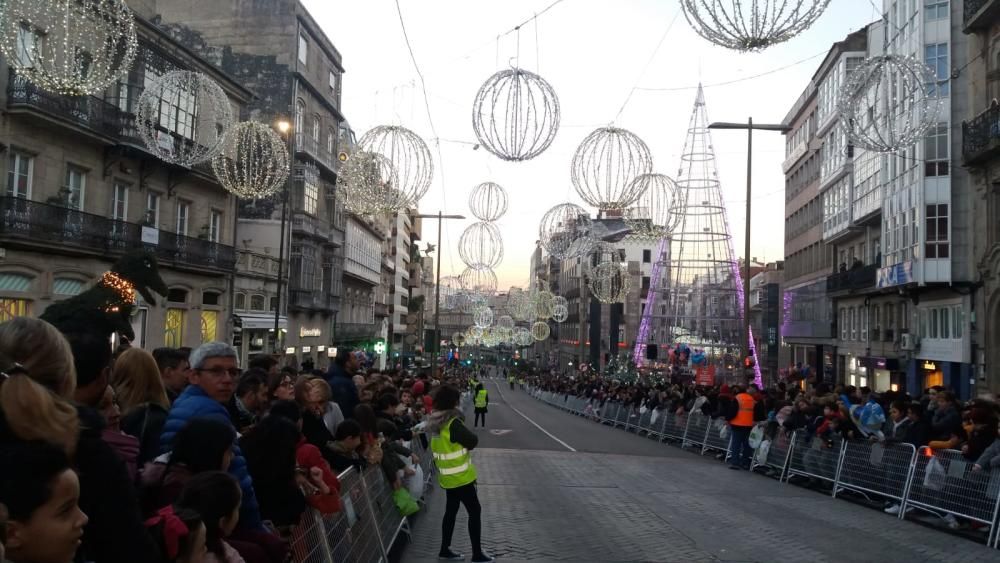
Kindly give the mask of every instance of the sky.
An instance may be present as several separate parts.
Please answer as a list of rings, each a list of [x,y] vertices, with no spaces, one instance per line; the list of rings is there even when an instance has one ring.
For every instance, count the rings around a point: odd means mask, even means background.
[[[692,31],[675,0],[564,0],[514,33],[506,33],[552,4],[554,0],[397,0],[425,90],[410,58],[395,0],[302,0],[344,58],[342,110],[358,137],[376,125],[403,125],[423,137],[434,155],[434,181],[419,205],[419,212],[462,214],[471,219],[447,221],[443,232],[442,275],[458,274],[465,268],[456,249],[461,232],[474,220],[468,208],[468,195],[481,181],[501,184],[509,195],[509,212],[497,222],[504,239],[504,261],[495,269],[501,289],[528,286],[530,256],[534,250],[541,216],[551,207],[566,201],[584,205],[570,183],[570,162],[577,146],[594,129],[611,124],[630,130],[644,140],[653,154],[654,170],[675,178],[699,81],[705,85],[706,106],[711,121],[781,123],[833,43],[879,17],[869,0],[835,0],[811,28],[789,41],[758,53],[744,54],[712,45]],[[497,71],[513,64],[540,74],[555,88],[561,108],[561,126],[551,147],[533,160],[516,163],[502,161],[483,149],[473,150],[476,140],[471,121],[472,102],[481,84]],[[781,169],[786,143],[781,133],[759,132],[754,135],[751,256],[765,262],[783,259],[784,177]],[[713,141],[736,254],[744,248],[746,181],[746,132],[713,131]],[[424,222],[423,241],[437,244],[435,223]]]

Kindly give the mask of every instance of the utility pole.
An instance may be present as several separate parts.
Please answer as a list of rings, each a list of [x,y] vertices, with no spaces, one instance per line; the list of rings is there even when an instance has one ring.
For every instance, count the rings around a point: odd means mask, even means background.
[[[418,214],[414,216],[423,219],[436,219],[438,223],[437,226],[437,245],[438,252],[435,279],[435,299],[434,322],[434,339],[432,348],[433,352],[432,359],[435,372],[437,371],[437,364],[440,353],[441,330],[440,327],[440,289],[441,265],[443,253],[442,238],[442,222],[447,219],[450,220],[454,219],[461,220],[465,219],[465,216],[459,215],[444,215],[440,211],[435,214]]]

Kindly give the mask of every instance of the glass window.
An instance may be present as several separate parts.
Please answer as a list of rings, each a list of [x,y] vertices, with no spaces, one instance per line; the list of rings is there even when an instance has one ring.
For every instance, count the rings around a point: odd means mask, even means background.
[[[934,20],[943,19],[948,17],[948,0],[925,0],[925,6],[924,11],[925,15],[925,19],[929,21]]]
[[[234,308],[237,310],[245,310],[246,306],[246,295],[242,293],[235,293],[235,299]]]
[[[210,291],[204,291],[202,294],[202,304],[205,305],[218,306],[221,296],[220,292]]]
[[[857,340],[858,331],[858,327],[857,310],[854,308],[850,308],[849,312],[851,328],[850,336],[850,340],[854,341]]]
[[[302,133],[304,129],[304,120],[305,104],[303,100],[300,99],[296,101],[293,127],[296,138],[296,143],[302,143]]]
[[[33,170],[33,157],[24,153],[16,152],[11,152],[9,159],[7,196],[26,199],[31,199],[31,193]]]
[[[112,218],[115,221],[127,221],[128,191],[128,185],[120,182],[116,182],[113,187]]]
[[[643,249],[643,263],[650,263],[651,261],[651,250],[647,249]]]
[[[203,310],[201,313],[201,343],[213,342],[217,340],[218,322],[219,312],[212,310]]]
[[[183,289],[168,289],[167,302],[182,303],[187,303],[188,292]]]
[[[947,339],[951,338],[951,308],[940,308],[940,331],[939,338]]]
[[[252,295],[250,299],[250,310],[255,311],[265,311],[265,297],[262,295]]]
[[[298,42],[298,61],[304,65],[307,64],[308,56],[308,40],[305,34],[300,34]]]
[[[17,317],[27,316],[29,312],[29,301],[25,299],[7,298],[0,298],[0,323],[5,322]]]
[[[312,138],[314,142],[318,144],[320,140],[321,130],[321,120],[318,114],[314,114],[312,121]]]
[[[68,165],[66,173],[66,180],[64,188],[66,196],[65,202],[66,206],[72,209],[81,210],[83,209],[86,184],[86,171],[80,168]]]
[[[55,278],[53,281],[53,288],[52,292],[54,295],[67,296],[73,296],[82,292],[85,285],[83,281],[71,278]]]
[[[935,44],[930,44],[925,46],[925,62],[935,71],[938,81],[927,85],[929,96],[940,97],[947,96],[950,91],[950,72],[948,58],[948,43],[939,43]]]
[[[32,29],[30,23],[22,21],[17,31],[17,45],[15,57],[19,65],[26,68],[30,68],[34,66],[34,62],[39,56],[41,39],[39,35]]]
[[[319,188],[315,181],[306,178],[303,182],[303,210],[310,215],[316,215],[318,210]]]
[[[189,217],[190,209],[190,204],[186,202],[178,202],[177,206],[176,229],[176,234],[186,236],[188,232]]]
[[[953,338],[960,339],[964,337],[964,330],[965,316],[964,309],[961,305],[954,308],[953,318],[954,322]]]
[[[329,76],[328,78],[329,82],[329,86],[332,91],[336,91],[338,82],[337,74],[333,71],[329,71]]]
[[[209,236],[209,240],[216,243],[220,242],[221,238],[221,229],[222,213],[216,210],[212,210],[210,213]]]
[[[949,174],[949,154],[948,123],[938,123],[935,127],[931,128],[928,134],[925,138],[925,175],[929,177],[946,176]]]
[[[154,227],[155,228],[159,228],[160,193],[150,192],[147,195],[145,215],[145,222]]]
[[[949,258],[949,242],[948,204],[938,204],[936,205],[927,205],[925,257],[929,259],[934,258]]]
[[[273,312],[277,311],[278,307],[278,298],[276,297],[271,297],[269,301],[269,312]]]
[[[182,309],[168,308],[166,314],[164,340],[164,346],[176,348],[183,346],[183,331],[186,311]]]
[[[868,316],[868,312],[866,308],[859,308],[860,324],[860,337],[861,341],[867,341],[868,339],[869,320]]]

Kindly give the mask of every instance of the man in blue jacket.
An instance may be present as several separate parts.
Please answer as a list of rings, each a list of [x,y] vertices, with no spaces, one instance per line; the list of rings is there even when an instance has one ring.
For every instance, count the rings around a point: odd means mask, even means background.
[[[176,433],[190,420],[196,418],[208,418],[218,420],[232,426],[232,422],[226,407],[233,395],[240,372],[238,368],[236,351],[225,342],[212,342],[201,345],[190,354],[190,384],[173,403],[161,436],[161,450],[166,453],[171,450]],[[235,441],[233,447],[233,458],[228,471],[240,484],[243,493],[239,524],[244,529],[262,529],[262,524],[258,504],[245,459],[238,445]]]
[[[354,418],[354,409],[360,402],[358,391],[352,378],[359,366],[359,362],[352,348],[344,347],[338,350],[334,363],[326,375],[326,379],[331,388],[332,398],[339,406],[345,418]]]

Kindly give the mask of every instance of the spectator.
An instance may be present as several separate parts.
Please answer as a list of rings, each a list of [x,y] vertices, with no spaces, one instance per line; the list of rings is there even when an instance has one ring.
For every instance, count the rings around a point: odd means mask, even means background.
[[[929,446],[933,449],[948,449],[955,448],[966,439],[962,425],[962,421],[954,395],[948,391],[938,391],[936,395],[936,405],[931,420],[931,432]]]
[[[997,418],[992,412],[980,407],[975,407],[963,413],[963,429],[968,438],[966,443],[961,446],[962,453],[965,458],[974,462],[979,460],[982,455],[993,443],[997,437]]]
[[[251,370],[258,369],[264,372],[268,376],[279,373],[278,360],[271,356],[258,356],[258,357],[251,359],[248,364],[248,371]]]
[[[123,414],[121,421],[122,431],[138,439],[140,447],[137,462],[140,468],[159,454],[159,438],[169,410],[170,404],[156,361],[152,355],[138,348],[127,349],[115,362],[112,374],[112,383]]]
[[[732,434],[730,446],[731,450],[730,455],[731,462],[730,469],[748,469],[752,452],[749,445],[749,436],[754,424],[754,410],[756,403],[751,395],[747,393],[737,385],[735,389],[736,395],[735,399],[736,407],[735,413],[729,412],[733,415],[727,418],[731,427]]]
[[[265,383],[266,374],[258,369],[251,369],[244,373],[237,384],[235,393],[226,406],[233,424],[239,433],[245,433],[254,425],[265,410],[268,404],[268,389]]]
[[[87,382],[88,390],[84,395],[90,400],[96,380],[104,379],[106,388],[107,367],[112,353],[109,340],[102,338],[84,338],[77,334],[74,340],[82,354],[89,354],[90,360],[81,357],[79,364],[89,370],[79,375],[70,343],[52,325],[37,319],[20,317],[0,325],[0,369],[6,376],[0,387],[0,445],[21,441],[42,440],[60,447],[72,460],[80,482],[80,507],[89,517],[79,552],[84,560],[117,563],[153,560],[157,553],[155,545],[146,533],[139,515],[138,503],[124,463],[101,436],[104,425],[99,412],[88,406],[73,407],[71,401],[76,394],[77,378]],[[96,344],[88,352],[84,342]],[[100,402],[104,388],[94,404]]]
[[[243,558],[232,545],[225,540],[235,530],[241,514],[241,497],[245,497],[245,493],[241,494],[240,484],[229,474],[219,471],[200,473],[193,478],[184,489],[177,503],[178,508],[191,510],[201,515],[206,529],[206,545],[207,553],[203,563],[245,563]]]
[[[315,491],[306,497],[306,501],[314,508],[324,515],[329,515],[340,511],[340,483],[329,464],[322,455],[319,448],[307,442],[304,436],[300,434],[295,453],[297,468],[301,468],[310,482],[305,484]],[[271,406],[270,415],[285,418],[297,426],[300,432],[302,428],[302,412],[296,402],[284,401]]]
[[[136,438],[121,431],[120,423],[121,419],[121,411],[117,402],[113,388],[109,384],[98,408],[105,424],[102,434],[102,439],[111,446],[126,465],[128,475],[130,482],[135,482],[137,475],[138,459],[140,448],[139,442]]]
[[[331,389],[332,397],[346,416],[352,413],[359,402],[358,388],[352,379],[360,364],[350,347],[344,347],[339,349],[333,364],[325,377]]]
[[[268,403],[279,401],[294,400],[294,387],[297,376],[282,369],[278,374],[269,375],[267,381],[267,393]]]
[[[2,559],[14,563],[66,563],[74,559],[89,517],[79,507],[80,485],[77,475],[72,469],[66,452],[58,446],[41,441],[27,441],[0,445],[0,501],[8,510],[3,540],[6,552]]]
[[[363,440],[361,427],[355,420],[347,419],[339,425],[334,435],[334,440],[330,445],[331,452],[330,463],[334,471],[340,473],[353,466],[359,470],[364,468],[365,464],[359,453]]]
[[[278,416],[265,416],[253,429],[238,441],[246,457],[247,466],[253,479],[254,488],[260,507],[260,514],[263,519],[269,520],[277,527],[289,527],[297,524],[302,513],[306,509],[305,499],[297,481],[296,462],[296,450],[301,433],[294,424],[285,418]]]
[[[156,515],[146,521],[146,525],[160,548],[165,563],[202,563],[207,552],[206,547],[206,529],[200,514],[190,509],[183,509],[175,510],[173,506],[166,506],[158,511]]]
[[[994,440],[992,444],[982,453],[976,462],[973,467],[973,471],[992,471],[1000,468],[1000,440]]]
[[[163,347],[153,350],[153,356],[159,369],[169,402],[173,403],[188,384],[190,372],[189,367],[189,353],[174,348]]]
[[[384,436],[388,439],[394,440],[398,438],[407,441],[412,439],[409,420],[399,415],[399,413],[402,409],[398,398],[394,393],[389,392],[381,395],[375,405],[376,412],[375,414],[377,418],[387,420],[393,424],[395,428],[395,434]]]
[[[296,384],[296,399],[301,411],[301,430],[306,441],[318,448],[322,455],[332,464],[332,460],[329,445],[334,439],[334,433],[328,427],[326,418],[343,420],[343,416],[340,412],[337,404],[327,400],[329,386],[323,379],[302,377]]]
[[[161,451],[171,451],[176,435],[189,420],[202,417],[214,419],[232,425],[226,406],[234,391],[234,383],[240,375],[235,350],[224,342],[210,342],[202,345],[192,352],[190,359],[191,371],[190,384],[172,405],[161,439]],[[262,528],[257,502],[245,459],[238,446],[234,446],[233,459],[229,470],[240,484],[243,494],[241,509],[241,526],[251,530],[258,530]]]

